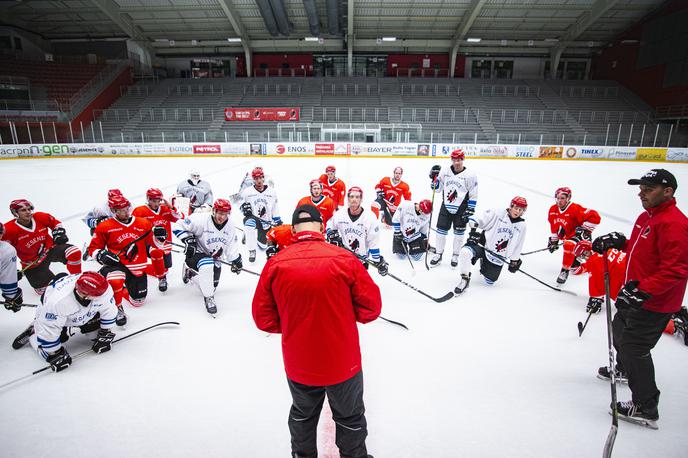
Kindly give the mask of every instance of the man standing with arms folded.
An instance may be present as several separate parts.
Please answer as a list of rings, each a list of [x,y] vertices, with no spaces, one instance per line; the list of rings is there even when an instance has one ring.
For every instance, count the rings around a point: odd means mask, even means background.
[[[365,443],[367,428],[363,398],[363,382],[357,322],[367,323],[376,319],[381,312],[381,298],[379,289],[356,256],[342,248],[326,243],[322,234],[322,217],[313,205],[302,205],[295,210],[292,220],[294,243],[269,259],[263,270],[254,295],[252,307],[254,321],[259,329],[271,333],[281,333],[284,364],[290,390],[293,400],[288,422],[291,435],[292,457],[303,458],[317,457],[316,429],[326,393],[336,426],[336,443],[343,458],[369,458]]]
[[[625,284],[619,292],[616,301],[617,312],[612,322],[614,345],[617,351],[616,374],[627,376],[633,400],[617,403],[619,418],[657,430],[659,391],[656,385],[654,367],[650,351],[655,346],[672,315],[680,310],[688,281],[688,218],[678,209],[674,195],[677,188],[677,181],[673,174],[664,169],[653,169],[638,179],[628,180],[629,185],[639,185],[639,197],[645,211],[636,220],[629,241],[622,233],[614,232],[596,238],[592,246],[595,253],[606,254],[609,249],[625,250],[628,255]],[[601,367],[597,377],[609,380],[611,368]]]

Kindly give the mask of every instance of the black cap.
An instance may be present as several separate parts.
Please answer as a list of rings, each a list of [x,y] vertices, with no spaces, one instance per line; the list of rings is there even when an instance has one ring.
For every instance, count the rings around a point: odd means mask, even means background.
[[[322,217],[320,213],[316,207],[310,204],[305,204],[296,208],[292,216],[292,225],[308,222],[315,222],[322,223]],[[309,216],[301,216],[300,217],[301,213],[307,213]]]
[[[646,185],[660,185],[666,187],[671,187],[675,191],[677,188],[677,182],[675,176],[667,170],[663,169],[653,169],[646,173],[639,179],[632,179],[628,180],[628,185],[637,185],[641,184]]]

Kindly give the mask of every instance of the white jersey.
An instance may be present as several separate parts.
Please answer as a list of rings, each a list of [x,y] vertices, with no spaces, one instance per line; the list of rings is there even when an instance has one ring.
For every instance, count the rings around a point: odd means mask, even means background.
[[[354,221],[349,213],[348,208],[340,208],[328,222],[327,229],[328,233],[334,230],[338,231],[346,248],[363,257],[369,257],[377,262],[380,258],[379,241],[379,225],[377,220],[372,212],[365,209]]]
[[[85,216],[82,220],[86,223],[89,228],[95,228],[97,224],[98,219],[105,219],[113,216],[113,213],[110,209],[107,202],[106,202],[98,206],[93,207]]]
[[[7,242],[0,240],[0,288],[4,297],[9,298],[15,298],[19,290],[18,286],[17,265],[17,259],[16,248]]]
[[[244,178],[240,186],[239,194],[246,189],[254,186],[255,182],[250,173],[247,173]],[[271,177],[266,175],[264,178],[264,183],[268,186],[274,188],[274,182]]]
[[[438,176],[439,182],[439,186],[436,192],[442,192],[444,206],[450,214],[456,214],[464,200],[467,200],[467,209],[474,212],[477,201],[478,193],[478,182],[475,174],[467,168],[457,174],[454,173],[450,165],[445,165],[440,171]]]
[[[235,261],[239,256],[236,231],[229,218],[221,229],[217,229],[210,213],[194,213],[183,220],[179,220],[175,224],[174,234],[182,240],[189,234],[193,234],[196,238],[198,248],[201,252],[210,256],[222,250],[222,256],[229,262]]]
[[[252,214],[262,221],[263,229],[268,229],[273,223],[277,223],[281,221],[279,213],[278,202],[277,196],[274,188],[266,184],[262,192],[257,190],[254,186],[246,188],[240,193],[240,201],[247,202],[251,205]]]
[[[430,217],[430,215],[422,213],[418,214],[416,212],[414,203],[410,201],[404,201],[398,206],[392,220],[394,232],[401,232],[404,238],[404,241],[408,243],[417,239],[423,235],[427,237]]]
[[[41,302],[36,311],[34,329],[36,342],[45,352],[53,353],[61,348],[60,336],[63,327],[78,327],[87,323],[99,312],[100,326],[104,330],[114,328],[117,314],[112,288],[108,286],[106,292],[101,296],[91,299],[89,306],[80,305],[75,296],[75,285],[80,273],[61,278],[47,288]]]
[[[196,185],[189,179],[182,182],[178,185],[177,192],[183,196],[190,199],[190,207],[195,208],[205,205],[211,206],[213,202],[213,194],[209,183],[201,179]]]
[[[488,209],[479,217],[472,217],[469,219],[471,226],[476,226],[484,231],[486,248],[510,260],[516,260],[520,258],[520,254],[524,243],[526,231],[526,222],[521,218],[511,219],[507,210]],[[500,259],[490,254],[486,251],[485,256],[492,264],[501,265],[504,263]]]

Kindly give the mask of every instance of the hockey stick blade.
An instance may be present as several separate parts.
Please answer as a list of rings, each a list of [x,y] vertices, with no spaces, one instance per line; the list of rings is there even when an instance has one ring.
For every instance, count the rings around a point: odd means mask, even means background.
[[[436,302],[441,303],[453,298],[455,295],[454,293],[450,291],[442,297],[433,299]]]
[[[160,322],[137,331],[112,341],[112,343],[117,343],[134,336],[140,334],[157,327],[168,325],[180,325],[180,322],[171,321],[166,322]],[[32,372],[32,373],[18,378],[0,385],[0,390],[38,374],[44,372],[52,367],[49,365]],[[89,348],[73,356],[72,360],[80,358],[88,354],[93,353],[92,349]]]
[[[408,327],[402,323],[392,320],[386,318],[382,316],[379,316],[377,317],[389,323],[403,328],[408,331]]]
[[[611,458],[614,444],[617,433],[618,428],[616,425],[612,425],[607,438],[605,444],[603,451],[603,458]]]

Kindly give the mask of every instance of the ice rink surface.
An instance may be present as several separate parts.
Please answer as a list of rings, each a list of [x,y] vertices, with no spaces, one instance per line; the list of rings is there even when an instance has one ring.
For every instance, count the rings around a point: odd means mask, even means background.
[[[554,292],[521,274],[503,270],[499,281],[489,288],[475,272],[469,289],[461,296],[438,305],[392,279],[370,272],[382,291],[384,316],[407,324],[409,332],[380,320],[360,327],[370,452],[377,458],[426,457],[600,457],[611,424],[609,384],[595,378],[597,368],[608,363],[605,314],[594,315],[581,338],[575,325],[586,317],[587,277],[571,277],[565,286],[580,297]],[[198,287],[181,283],[182,255],[175,254],[168,292],[158,293],[156,279],[150,279],[148,301],[138,310],[124,303],[130,321],[119,337],[160,321],[180,321],[179,328],[160,328],[124,341],[104,355],[88,354],[59,375],[47,371],[0,391],[0,457],[287,457],[290,451],[287,418],[290,400],[281,358],[280,337],[256,330],[251,315],[251,302],[257,277],[224,270],[216,295],[219,311],[215,321],[206,313]],[[428,171],[433,164],[449,162],[448,158],[201,158],[128,158],[12,160],[0,162],[0,218],[10,220],[8,204],[14,198],[28,198],[38,211],[48,211],[63,221],[71,242],[81,248],[89,232],[79,218],[91,207],[104,201],[107,189],[119,187],[135,206],[143,203],[146,189],[158,186],[168,196],[194,167],[212,185],[216,198],[236,193],[243,175],[258,164],[275,180],[282,217],[288,223],[297,200],[308,194],[308,183],[332,163],[347,186],[362,186],[366,209],[374,198],[374,184],[401,164],[415,201],[430,197]],[[489,207],[504,208],[516,194],[528,198],[526,251],[545,247],[550,230],[546,218],[556,187],[570,186],[574,201],[599,211],[603,217],[595,236],[615,229],[627,233],[642,209],[635,188],[625,183],[654,167],[668,167],[678,178],[678,205],[685,213],[688,209],[688,165],[626,162],[482,160],[468,158],[464,164],[477,172],[479,183],[478,213]],[[688,421],[688,348],[677,338],[664,334],[653,351],[658,385],[662,392],[658,432],[620,421],[614,457],[686,457]],[[32,320],[34,310],[27,308],[16,314],[0,310],[0,384],[28,374],[46,364],[30,349],[12,350],[10,343]],[[391,256],[392,230],[381,230],[381,248],[391,272],[436,297],[453,290],[459,278],[446,256],[441,266],[428,272],[420,261],[413,272],[407,260]],[[524,256],[522,270],[553,284],[561,264],[561,251]],[[333,457],[332,425],[321,419],[320,456]],[[87,339],[77,335],[65,345],[72,355],[90,347]],[[259,271],[266,259],[260,250],[256,264],[249,264],[242,245],[245,267]],[[25,303],[39,301],[24,279]],[[627,385],[619,385],[619,400],[631,399]],[[234,207],[231,218],[240,227],[240,212]],[[83,269],[97,270],[98,265],[90,260]]]

